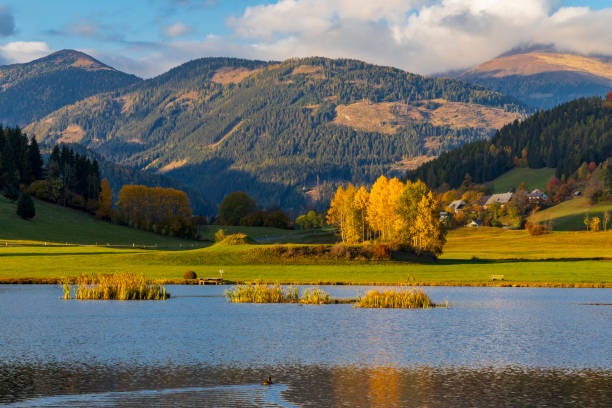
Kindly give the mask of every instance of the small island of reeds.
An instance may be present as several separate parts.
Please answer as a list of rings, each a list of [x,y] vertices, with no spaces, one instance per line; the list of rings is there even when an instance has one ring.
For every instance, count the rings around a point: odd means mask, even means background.
[[[350,303],[359,308],[427,308],[438,307],[421,288],[416,288],[412,286],[398,289],[390,289],[383,291],[371,290],[363,297],[355,299],[339,299],[333,298],[321,288],[315,287],[306,289],[300,297],[299,287],[292,286],[270,285],[256,282],[251,284],[238,285],[226,291],[225,295],[228,301],[234,303],[292,303],[317,305],[330,304]]]
[[[367,292],[365,296],[361,297],[354,306],[361,308],[430,308],[439,306],[432,303],[428,295],[420,288],[416,288],[412,287],[403,287],[399,289],[390,289],[382,291],[378,290],[372,290]]]
[[[287,303],[312,304],[316,305],[338,303],[351,303],[355,300],[348,300],[332,299],[331,296],[322,289],[314,287],[306,289],[302,295],[300,296],[298,287],[292,286],[284,287],[280,285],[269,285],[256,282],[252,284],[238,285],[226,291],[225,294],[227,300],[233,303]]]
[[[126,274],[90,275],[82,275],[77,278],[75,283],[64,283],[63,287],[64,293],[64,299],[68,300],[72,299],[83,300],[164,300],[170,297],[170,293],[166,291],[165,286],[159,285],[149,280],[145,279],[143,275],[124,273]]]

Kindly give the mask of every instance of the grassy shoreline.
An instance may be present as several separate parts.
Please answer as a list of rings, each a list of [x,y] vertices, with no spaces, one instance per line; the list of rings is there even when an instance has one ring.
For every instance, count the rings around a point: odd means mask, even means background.
[[[530,282],[508,281],[491,281],[471,282],[449,281],[435,282],[437,281],[413,281],[413,285],[426,287],[430,286],[447,287],[531,287],[554,288],[612,288],[612,283],[605,283],[557,282]],[[303,286],[403,286],[409,282],[403,281],[392,282],[378,281],[367,282],[361,281],[328,281],[324,280],[312,281],[296,281],[272,280],[261,280],[262,284],[298,285]],[[66,282],[75,283],[77,278],[71,277],[67,278],[63,277],[35,278],[24,277],[22,278],[0,278],[0,285],[60,285]],[[182,279],[157,279],[152,282],[161,285],[197,285],[197,283],[189,282]],[[251,283],[250,279],[241,281],[225,281],[222,286],[227,286]]]
[[[182,277],[185,270],[194,270],[199,277],[218,277],[220,269],[226,282],[231,284],[246,283],[258,280],[262,282],[301,285],[369,285],[384,286],[404,284],[410,275],[419,286],[563,287],[612,288],[612,232],[559,232],[533,237],[526,232],[487,228],[451,230],[443,256],[437,261],[412,259],[372,261],[337,258],[316,259],[299,255],[300,251],[287,251],[297,255],[288,256],[285,252],[277,256],[271,251],[262,251],[275,245],[246,245],[230,246],[216,245],[201,249],[174,251],[158,249],[91,247],[64,247],[0,246],[0,283],[33,284],[55,284],[69,278],[84,274],[136,273],[165,284],[186,284]],[[491,275],[504,275],[504,280],[491,280]],[[305,245],[296,243],[288,245],[296,247]],[[262,259],[255,255],[268,254]]]

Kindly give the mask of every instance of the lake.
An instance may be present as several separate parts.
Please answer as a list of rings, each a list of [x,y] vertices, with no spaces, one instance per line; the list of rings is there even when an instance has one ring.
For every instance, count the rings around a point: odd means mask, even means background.
[[[165,301],[61,301],[62,289],[54,285],[0,285],[0,404],[17,407],[44,406],[234,406],[307,407],[344,406],[509,407],[513,406],[586,407],[612,407],[612,289],[497,288],[425,287],[433,302],[449,302],[449,307],[424,310],[356,309],[348,305],[303,306],[288,304],[230,304],[223,298],[224,286],[167,286],[173,297]],[[335,297],[355,297],[369,288],[353,286],[323,287]],[[271,386],[260,385],[269,374],[275,383]]]

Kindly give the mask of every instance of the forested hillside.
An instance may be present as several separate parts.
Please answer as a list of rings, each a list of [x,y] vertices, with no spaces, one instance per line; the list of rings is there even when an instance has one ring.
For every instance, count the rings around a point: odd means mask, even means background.
[[[118,89],[139,81],[137,77],[123,73],[107,66],[87,55],[76,51],[64,50],[25,64],[17,64],[5,66],[0,66],[0,123],[10,126],[20,125],[24,126],[64,106],[95,94]]]
[[[124,185],[144,185],[150,187],[157,187],[172,188],[186,192],[189,198],[194,214],[200,215],[213,216],[218,212],[216,206],[199,191],[193,188],[188,188],[183,185],[172,178],[152,172],[144,171],[131,166],[119,165],[110,161],[101,155],[89,150],[78,144],[69,144],[68,146],[75,151],[96,161],[98,165],[100,173],[100,177],[108,180],[113,193],[114,202],[116,200],[119,192]]]
[[[168,175],[189,186],[197,189],[217,203],[229,192],[243,190],[254,196],[262,206],[279,204],[286,208],[299,208],[305,201],[304,192],[315,187],[317,183],[351,181],[358,183],[371,183],[381,174],[416,156],[431,156],[471,141],[485,138],[504,124],[523,116],[525,107],[512,98],[456,80],[427,78],[387,67],[374,66],[359,61],[316,58],[288,60],[280,63],[219,58],[208,58],[189,62],[153,79],[110,93],[97,95],[61,109],[28,127],[27,131],[48,143],[68,140],[82,144],[115,162]]]
[[[480,183],[491,181],[517,165],[532,168],[554,167],[558,178],[568,178],[584,163],[600,163],[612,156],[612,93],[609,93],[607,99],[597,98],[584,98],[569,102],[547,111],[541,111],[521,122],[517,121],[500,129],[491,140],[470,143],[460,148],[443,154],[436,159],[423,165],[407,174],[408,179],[421,179],[431,187],[438,187],[445,183],[453,187],[458,187],[468,174],[473,182]]]

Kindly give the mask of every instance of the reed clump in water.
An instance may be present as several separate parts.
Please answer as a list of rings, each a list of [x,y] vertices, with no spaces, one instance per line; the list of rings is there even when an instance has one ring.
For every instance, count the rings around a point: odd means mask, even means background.
[[[307,304],[329,304],[333,302],[330,295],[322,289],[318,288],[309,288],[304,291],[303,297],[300,299],[300,303]]]
[[[226,291],[225,294],[227,300],[233,303],[290,303],[313,304],[328,304],[333,302],[329,294],[319,288],[310,288],[305,291],[302,297],[299,296],[299,288],[293,286],[283,287],[280,285],[269,285],[256,282],[251,284],[238,285]]]
[[[227,300],[233,303],[297,303],[299,299],[299,288],[291,286],[284,288],[279,285],[269,285],[256,282],[253,284],[245,284],[236,286],[226,291],[225,294]]]
[[[404,287],[400,289],[389,289],[384,291],[374,290],[368,291],[365,296],[361,297],[355,305],[355,307],[366,308],[428,308],[438,306],[431,302],[430,297],[420,288],[408,287]]]
[[[141,275],[126,273],[127,274],[91,275],[83,275],[79,276],[74,284],[64,283],[63,287],[64,293],[64,299],[93,300],[164,300],[170,297],[170,293],[166,292],[165,286],[156,284],[151,281],[146,279]]]

